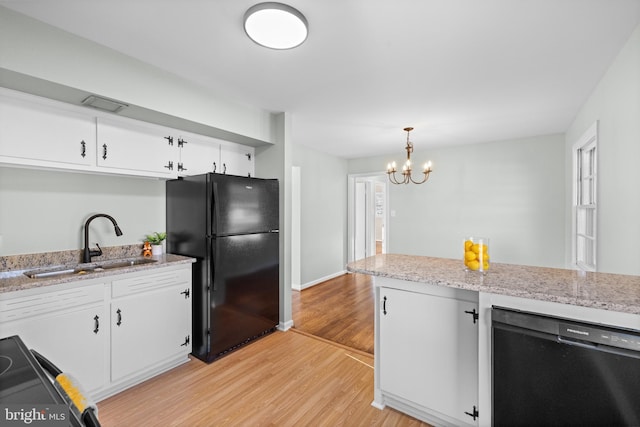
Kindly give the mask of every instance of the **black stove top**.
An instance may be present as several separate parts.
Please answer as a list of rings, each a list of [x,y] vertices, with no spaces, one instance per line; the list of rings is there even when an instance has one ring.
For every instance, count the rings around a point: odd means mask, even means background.
[[[18,336],[11,336],[0,340],[0,403],[8,404],[15,403],[44,404],[66,404],[65,400],[57,391],[37,361]]]

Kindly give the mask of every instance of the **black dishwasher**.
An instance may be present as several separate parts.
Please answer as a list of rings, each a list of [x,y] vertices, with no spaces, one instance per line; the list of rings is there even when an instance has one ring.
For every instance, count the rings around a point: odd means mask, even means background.
[[[616,328],[603,325],[586,323],[497,307],[492,309],[492,426],[640,426],[640,331]]]

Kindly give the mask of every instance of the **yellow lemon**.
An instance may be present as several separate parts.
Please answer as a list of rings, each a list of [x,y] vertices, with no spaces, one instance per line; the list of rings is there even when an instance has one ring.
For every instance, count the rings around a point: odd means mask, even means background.
[[[489,264],[488,262],[484,262],[483,265],[483,271],[485,271],[489,269]]]
[[[488,252],[488,245],[484,244],[481,244],[479,245],[483,253],[484,252]]]
[[[471,251],[467,251],[466,253],[465,251],[465,261],[471,261],[476,259],[476,253],[475,253]]]
[[[470,240],[466,240],[464,243],[464,251],[470,251],[473,244],[474,243]]]
[[[474,260],[468,262],[467,267],[471,270],[478,270],[480,267],[480,265],[478,261]]]
[[[480,245],[476,243],[472,245],[471,249],[475,254],[476,252],[476,254],[480,252]]]

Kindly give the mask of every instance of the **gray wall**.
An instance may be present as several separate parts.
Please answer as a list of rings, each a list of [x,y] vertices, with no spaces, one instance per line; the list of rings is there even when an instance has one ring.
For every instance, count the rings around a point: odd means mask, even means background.
[[[347,219],[347,160],[338,158],[298,144],[294,145],[293,165],[300,167],[301,193],[300,197],[301,253],[301,264],[300,273],[302,286],[311,282],[345,271],[346,259]]]
[[[153,179],[134,178],[4,167],[0,167],[0,255],[10,255],[79,249],[83,247],[83,225],[87,218],[95,213],[106,213],[115,217],[124,234],[117,238],[110,222],[105,219],[97,219],[92,222],[90,239],[93,247],[97,241],[102,247],[135,244],[141,244],[145,235],[157,231],[165,231],[165,188],[164,181]]]
[[[389,190],[389,210],[396,213],[390,217],[388,252],[454,258],[461,258],[462,239],[466,236],[481,236],[490,238],[490,253],[494,262],[512,263],[541,266],[564,267],[564,227],[564,135],[552,135],[521,140],[494,142],[445,148],[426,149],[417,142],[413,157],[417,163],[432,159],[434,171],[428,182],[421,185],[390,185]],[[381,173],[391,160],[400,161],[402,153],[400,149],[396,155],[350,160],[349,173]]]
[[[598,148],[598,184],[597,257],[598,271],[640,275],[640,167],[638,167],[640,159],[640,26],[638,26],[607,72],[587,100],[566,133],[567,158],[570,162],[571,147],[596,119],[599,125]],[[570,163],[568,163],[567,193],[571,193]],[[567,231],[571,230],[570,215],[567,219]],[[571,200],[567,199],[567,212],[570,213]]]

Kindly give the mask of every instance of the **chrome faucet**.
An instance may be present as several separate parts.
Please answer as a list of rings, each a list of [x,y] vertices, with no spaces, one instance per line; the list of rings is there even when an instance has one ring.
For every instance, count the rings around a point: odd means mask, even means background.
[[[120,236],[123,234],[120,228],[114,218],[109,215],[100,213],[92,216],[88,218],[84,225],[84,246],[82,262],[87,263],[91,262],[91,257],[96,256],[100,256],[103,254],[102,250],[96,242],[97,250],[89,250],[89,225],[92,220],[98,217],[104,217],[110,220],[114,226],[116,236]]]

